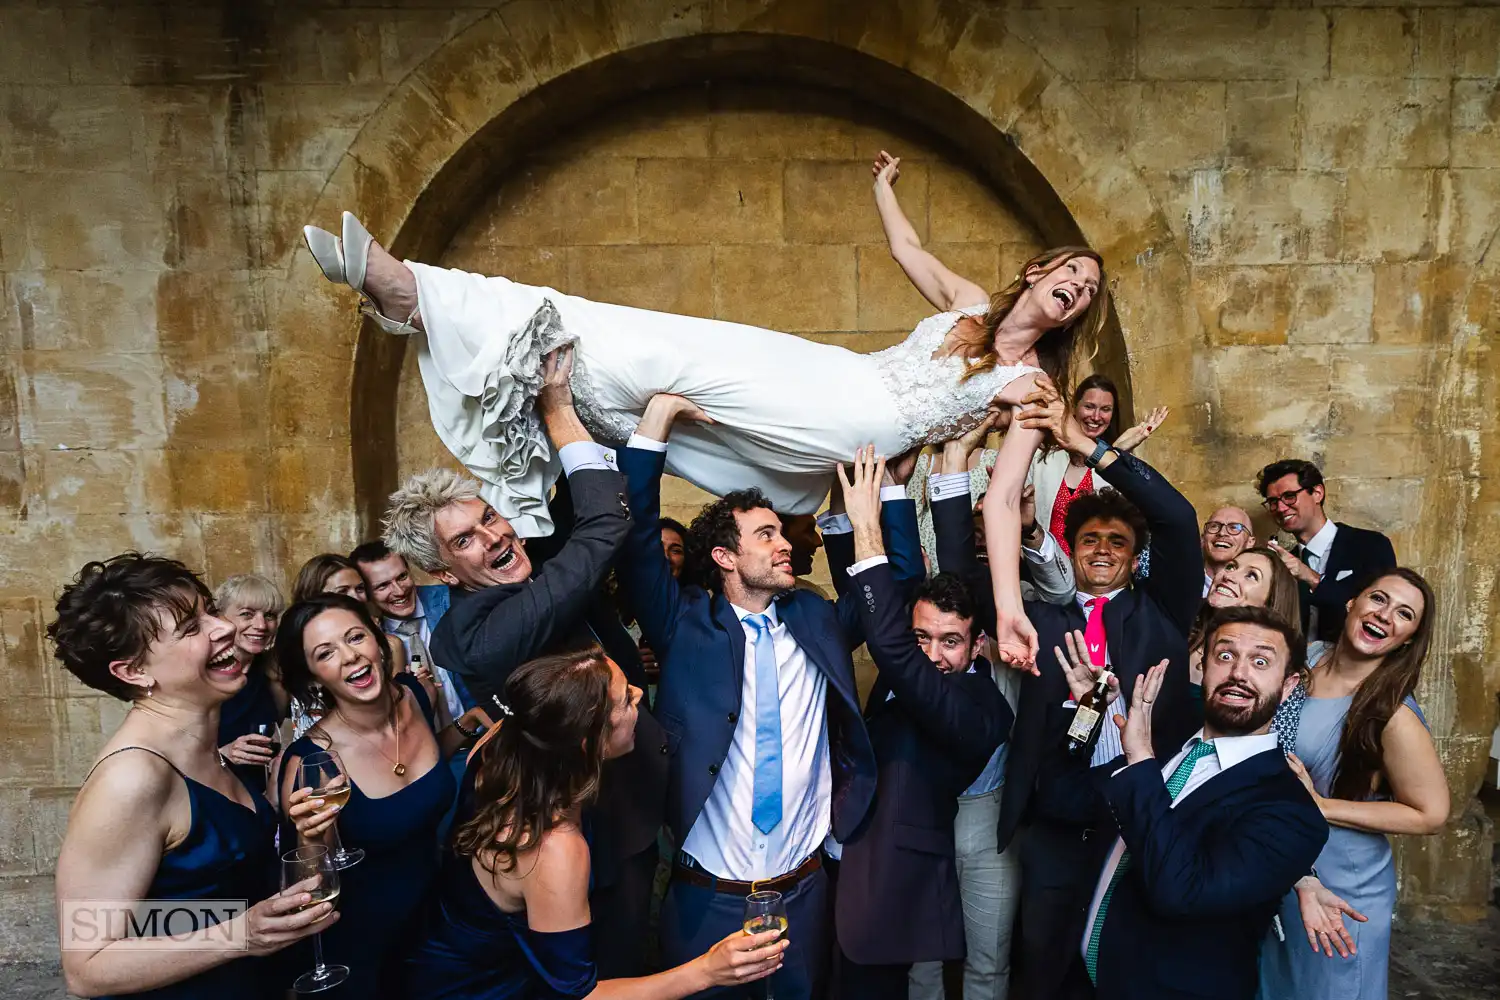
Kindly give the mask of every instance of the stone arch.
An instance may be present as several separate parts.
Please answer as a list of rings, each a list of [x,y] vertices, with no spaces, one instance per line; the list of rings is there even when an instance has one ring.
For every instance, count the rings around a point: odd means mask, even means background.
[[[1012,199],[1048,244],[1088,242],[1104,254],[1115,293],[1115,313],[1095,364],[1117,378],[1128,415],[1132,388],[1144,390],[1154,402],[1183,403],[1155,392],[1145,358],[1188,337],[1192,326],[1182,305],[1186,266],[1167,225],[1116,135],[1068,82],[1004,26],[1003,14],[960,2],[944,17],[914,18],[915,0],[873,5],[897,10],[839,15],[837,27],[763,1],[737,16],[689,2],[664,19],[627,0],[589,4],[517,4],[482,17],[430,57],[396,88],[360,133],[321,194],[312,217],[329,222],[343,208],[355,206],[373,233],[400,256],[436,258],[478,196],[527,148],[550,139],[615,99],[709,78],[771,81],[834,89],[913,119],[968,153],[969,167]],[[348,316],[346,297],[324,286],[306,255],[298,254],[277,321],[283,337],[319,338],[316,354],[340,353],[347,369],[354,501],[362,529],[372,531],[395,477],[393,399],[405,346]]]

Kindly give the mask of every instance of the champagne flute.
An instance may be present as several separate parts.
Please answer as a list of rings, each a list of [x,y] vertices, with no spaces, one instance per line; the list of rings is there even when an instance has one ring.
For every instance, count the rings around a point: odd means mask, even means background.
[[[780,932],[774,943],[779,942],[788,929],[788,920],[785,902],[781,893],[774,891],[757,891],[746,896],[743,927],[746,933],[752,935],[774,930]],[[774,1000],[771,984],[773,976],[764,979],[764,1000]]]
[[[313,788],[312,797],[322,799],[327,803],[343,806],[351,796],[352,784],[339,755],[333,749],[309,754],[301,759],[297,787]],[[363,860],[365,853],[362,849],[347,849],[341,844],[336,819],[329,829],[331,845],[330,858],[335,868],[340,870],[348,868]]]
[[[317,877],[319,881],[310,891],[311,901],[301,909],[306,909],[324,902],[336,902],[340,892],[338,870],[327,847],[320,845],[305,845],[281,856],[283,889],[287,888],[311,877]],[[293,984],[294,991],[300,994],[318,992],[336,986],[346,980],[350,971],[347,966],[325,964],[321,942],[321,931],[312,935],[314,954],[314,968],[298,977]]]

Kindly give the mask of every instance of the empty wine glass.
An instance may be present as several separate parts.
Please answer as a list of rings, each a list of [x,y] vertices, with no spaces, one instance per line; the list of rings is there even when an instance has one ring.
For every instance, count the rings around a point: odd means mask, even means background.
[[[784,936],[788,927],[788,918],[785,902],[781,893],[774,891],[757,891],[746,896],[743,927],[746,933],[754,935],[774,930],[780,932],[774,943],[778,943]],[[764,979],[764,1000],[774,1000],[771,983],[774,976]]]
[[[311,901],[298,910],[304,910],[324,902],[336,902],[340,891],[339,876],[328,849],[321,845],[305,845],[283,855],[281,859],[283,889],[287,888],[309,878],[317,877],[318,883],[310,890]],[[321,942],[321,931],[312,935],[314,954],[314,968],[298,977],[293,984],[294,990],[300,994],[317,992],[328,989],[345,981],[350,971],[347,966],[325,964]]]
[[[333,749],[309,754],[301,759],[297,787],[313,788],[312,797],[342,806],[348,802],[352,789],[352,784],[339,756]],[[330,829],[331,848],[330,858],[335,868],[341,870],[354,866],[366,856],[362,849],[347,849],[341,844],[336,819]]]

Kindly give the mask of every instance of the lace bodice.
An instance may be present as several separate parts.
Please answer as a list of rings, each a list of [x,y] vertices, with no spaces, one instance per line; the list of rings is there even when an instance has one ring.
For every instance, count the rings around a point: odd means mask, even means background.
[[[987,307],[981,305],[934,315],[922,321],[903,342],[871,355],[882,382],[890,392],[899,413],[902,448],[944,442],[973,427],[983,416],[991,400],[1017,377],[1041,370],[1029,365],[1001,366],[962,382],[960,377],[971,362],[961,357],[933,358],[953,325],[962,317],[982,314]]]

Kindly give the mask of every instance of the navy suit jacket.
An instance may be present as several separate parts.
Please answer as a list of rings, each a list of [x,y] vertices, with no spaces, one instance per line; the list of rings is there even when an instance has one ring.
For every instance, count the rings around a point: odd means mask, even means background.
[[[618,452],[620,467],[627,477],[631,522],[617,570],[623,590],[662,669],[655,711],[665,733],[658,752],[669,760],[667,824],[680,845],[703,809],[729,751],[740,712],[746,644],[743,627],[726,599],[695,586],[681,586],[671,573],[659,541],[660,485],[666,453],[626,447]],[[832,828],[838,840],[848,839],[866,815],[875,794],[876,770],[874,752],[860,712],[845,623],[857,615],[850,601],[836,605],[808,591],[792,590],[776,598],[776,611],[812,665],[825,677],[832,781]]]
[[[1125,757],[1093,769],[1094,778],[1130,852],[1131,866],[1116,884],[1101,932],[1097,968],[1098,1000],[1249,1000],[1257,994],[1258,952],[1282,898],[1309,871],[1329,836],[1326,821],[1279,751],[1268,750],[1250,757],[1198,786],[1174,808],[1160,770],[1171,756],[1125,767]],[[1080,953],[1082,926],[1072,942],[1075,956]]]
[[[955,858],[954,823],[960,794],[975,780],[1009,732],[1014,716],[991,676],[988,662],[980,659],[978,673],[944,674],[922,653],[912,637],[907,599],[888,565],[876,565],[855,576],[850,586],[861,614],[865,638],[889,697],[872,698],[865,717],[879,768],[874,808],[851,841],[844,843],[835,903],[835,932],[844,955],[858,964],[875,965],[963,959],[965,952],[965,931]],[[892,919],[893,906],[901,919]]]
[[[1381,571],[1396,567],[1397,561],[1392,544],[1388,538],[1378,531],[1353,527],[1337,521],[1337,527],[1320,583],[1315,590],[1298,581],[1303,625],[1310,621],[1310,612],[1315,607],[1318,611],[1318,632],[1308,638],[1335,642],[1341,633],[1346,616],[1346,605]]]

